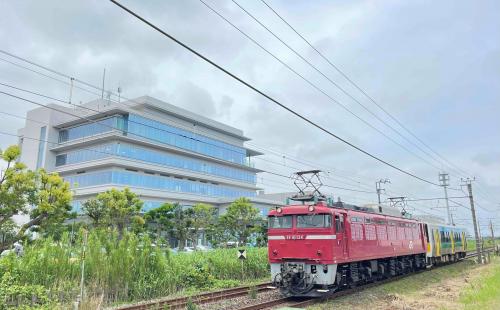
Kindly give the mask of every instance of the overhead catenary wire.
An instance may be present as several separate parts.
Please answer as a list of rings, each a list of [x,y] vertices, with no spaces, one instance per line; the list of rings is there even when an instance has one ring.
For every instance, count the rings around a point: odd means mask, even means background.
[[[441,164],[445,163],[450,168],[460,176],[471,176],[472,174],[459,167],[436,151],[427,144],[385,108],[380,104],[343,71],[320,51],[306,38],[269,4],[264,0],[260,1],[266,6],[282,21],[325,61],[348,81],[353,86],[359,91],[390,118],[400,126],[404,130],[434,154],[441,159]],[[267,27],[258,21],[255,17],[251,16],[253,18],[275,36]],[[482,186],[480,184],[477,188],[480,195]],[[246,10],[245,10],[233,0],[236,4],[250,15],[252,15]],[[457,189],[449,188],[455,190]]]
[[[99,93],[91,91],[88,89],[80,87],[75,84],[71,84],[67,82],[41,72],[2,58],[0,60],[15,66],[61,83],[100,97]],[[48,96],[32,91],[7,84],[1,83],[3,86],[36,95],[63,103],[69,104],[84,109],[88,109],[87,107],[80,105],[72,104],[71,102]],[[27,59],[2,50],[0,52],[12,57],[43,69],[49,69],[52,73],[67,77],[68,75],[42,65]],[[333,173],[338,176],[353,181],[357,186],[364,183],[347,176],[341,174],[342,170],[335,168],[327,167],[327,173],[329,174]],[[311,162],[307,163],[304,159],[299,160],[288,154],[286,154],[287,159],[315,168],[323,165]],[[106,100],[116,103],[129,107],[129,102],[137,103],[135,100],[122,96],[122,97],[128,101],[117,101],[110,98]],[[255,145],[252,143],[250,147],[262,150],[268,153],[277,153],[273,150],[265,147]],[[141,122],[131,120],[131,122],[146,126],[150,126],[149,124],[145,124]],[[85,85],[89,85],[93,88],[98,89],[100,88],[85,81]],[[174,124],[179,124],[181,127],[186,125],[171,120]],[[165,129],[155,127],[155,129],[167,132]],[[81,81],[80,79],[70,78],[77,82]],[[205,131],[198,129],[197,132],[205,133]],[[107,93],[114,95],[114,93],[108,90]],[[149,116],[146,110],[142,112]],[[199,142],[208,143],[205,141],[201,141]]]
[[[406,141],[437,162],[441,165],[441,162],[437,161],[432,154],[423,149],[405,136],[400,132],[380,117],[352,95],[330,77],[327,75],[311,62],[277,35],[267,26],[252,14],[239,3],[235,0],[230,0],[251,18],[256,22],[291,51],[308,65],[315,71],[325,78],[329,82],[352,100],[355,102],[376,119],[390,129],[395,133]],[[419,158],[438,170],[441,169],[430,162],[424,159],[419,157]],[[406,149],[408,152],[412,153],[410,149]]]
[[[336,65],[317,48],[289,22],[270,5],[264,0],[260,1],[267,7],[286,25],[325,61],[350,83],[353,86],[396,123],[404,130],[424,146],[438,157],[460,176],[463,177],[472,175],[471,173],[458,166],[435,150],[426,143],[405,125],[396,117],[392,115],[389,111],[380,104],[341,69]],[[480,185],[476,188],[480,194],[482,186]]]
[[[320,51],[306,38],[269,4],[264,0],[260,1],[266,6],[281,20],[296,34],[326,62],[367,98],[374,104],[403,129],[412,136],[419,142],[433,153],[440,158],[450,166],[456,168],[458,172],[465,172],[455,165],[428,145],[399,120],[394,116],[385,108],[380,104],[370,95],[362,88],[342,70],[336,65]],[[467,175],[471,175],[466,172],[465,173]]]
[[[263,91],[252,85],[229,71],[203,55],[152,23],[115,0],[109,0],[113,3],[129,14],[133,16],[153,29],[182,47],[232,78],[250,89],[266,98],[270,101],[309,124],[336,139],[379,162],[400,172],[415,179],[435,186],[439,186],[439,184],[432,182],[396,166],[377,156],[363,149],[344,139],[297,112],[275,99]]]
[[[90,91],[90,90],[70,83],[32,69],[10,61],[2,58],[0,60],[29,71],[54,80],[64,84],[84,91],[97,96],[101,96],[98,93]],[[0,53],[2,53],[43,69],[55,74],[65,77],[69,77],[69,75],[62,73],[58,71],[36,63],[27,59],[0,49]],[[87,107],[83,106],[76,105],[65,101],[43,95],[47,98],[51,98],[57,101],[70,104],[81,108],[88,109]],[[82,81],[83,84],[100,91],[100,87],[96,86],[84,81]],[[124,106],[128,106],[127,102],[122,102],[114,100],[110,98],[106,100],[113,102],[124,105]],[[304,164],[304,160],[298,161],[297,159],[293,159],[293,156],[287,155],[286,154],[287,158]],[[327,167],[328,170],[333,171],[338,175],[340,170],[336,168],[331,168]],[[362,184],[363,182],[358,181],[344,175],[343,178],[350,179],[357,183]],[[69,79],[77,82],[82,80],[80,79],[74,78]],[[462,191],[456,188],[448,187],[451,190]],[[131,102],[135,102],[134,100],[121,96]],[[112,95],[119,96],[114,93],[110,91],[106,91]],[[316,167],[318,165],[313,163],[314,164],[308,164],[312,167]],[[38,94],[38,93],[30,91],[24,90],[32,94]],[[147,126],[151,125],[140,123],[142,122],[136,122],[136,123]],[[270,152],[274,152],[274,151],[267,149],[264,151]],[[165,131],[166,130],[157,128],[159,130]],[[492,212],[489,208],[487,211]],[[483,207],[480,208],[484,209]]]
[[[386,134],[381,130],[355,113],[345,105],[341,103],[341,102],[334,98],[323,89],[319,87],[293,68],[263,46],[253,38],[230,21],[220,13],[208,4],[203,0],[198,0],[201,2],[208,8],[247,38],[252,42],[294,74],[304,81],[309,85],[322,94],[328,99],[343,109],[354,117],[362,122],[367,126],[374,130],[379,134],[384,137],[410,154],[439,170],[440,168],[434,165],[419,155],[413,152],[405,146]]]
[[[70,84],[63,81],[60,82],[62,82],[69,85]],[[55,72],[56,71],[50,70],[51,72]],[[70,76],[68,75],[67,75],[68,77]],[[52,76],[51,78],[53,78]],[[87,85],[89,85],[88,83]],[[92,87],[94,87],[93,85]],[[88,91],[87,89],[86,91]],[[99,89],[100,89],[100,88],[99,87]]]
[[[13,134],[1,131],[0,130],[0,134],[14,136],[20,138],[25,138],[30,140],[41,141],[46,142],[53,145],[58,145],[60,142],[55,142],[44,139],[40,139],[31,137],[27,137],[22,135]],[[133,162],[140,162],[140,160],[136,160],[114,153],[98,150],[92,148],[80,147],[79,150],[84,150],[91,151],[97,153],[101,153],[107,155],[118,156],[118,157],[122,156]],[[372,194],[376,192],[362,191],[354,189],[342,187],[335,186],[324,184],[324,187],[343,190],[361,193],[367,193]],[[40,121],[17,115],[11,114],[7,112],[0,111],[0,114],[4,114],[9,116],[23,119],[43,124],[47,124]],[[266,173],[288,179],[294,179],[290,176],[284,175],[280,173],[266,170],[261,170]],[[443,198],[433,198],[427,199],[409,199],[406,201],[417,201],[428,200],[445,199]],[[348,196],[343,194],[339,196],[361,199],[358,197]],[[178,170],[183,170],[173,167],[169,167],[169,169]],[[292,185],[288,183],[278,182],[285,185]],[[452,198],[465,198],[463,197],[449,197]],[[153,164],[156,165],[161,166],[163,165],[157,164]]]
[[[363,191],[361,190],[335,186],[326,184],[323,185],[326,187],[343,190],[348,191],[364,193],[372,193],[374,192]],[[61,112],[60,110],[46,106],[24,98],[16,96],[0,91],[0,93],[6,94],[15,98],[22,100],[28,101],[28,102]],[[34,122],[45,124],[45,123],[16,115],[5,112],[0,111],[0,113],[8,115],[13,117],[20,118],[31,121],[36,121]],[[81,150],[87,150],[91,151],[115,156],[120,156],[113,153],[106,152],[95,150],[96,149],[87,148],[82,147]],[[263,172],[278,176],[288,178],[286,179],[291,179],[291,177],[275,172],[268,171],[266,170],[262,170]],[[39,139],[28,137],[27,139],[42,141],[52,144],[57,145],[59,142],[53,142],[46,140]],[[2,134],[7,135],[13,135],[15,134],[10,134],[5,132],[1,132]],[[119,130],[117,127],[109,126],[114,129]],[[25,136],[19,135],[14,136],[21,137]]]
[[[7,95],[15,98],[21,100],[49,109],[72,116],[77,117],[84,120],[96,122],[96,120],[94,120],[79,116],[69,112],[65,111],[52,107],[38,103],[34,101],[1,91],[0,92],[2,94]],[[27,92],[41,96],[46,98],[50,98],[51,100],[62,101],[62,100],[34,92],[29,91],[24,89],[12,86],[4,83],[0,83],[0,85],[7,86],[18,90]],[[374,192],[365,191],[361,190],[335,186],[329,185],[324,186],[342,190],[357,192],[370,193]],[[113,126],[109,125],[101,124],[102,125],[110,128],[114,130],[121,130],[120,128]],[[1,113],[13,116],[19,118],[23,118],[28,120],[28,118],[21,117],[16,115],[14,115],[7,113],[0,112]],[[277,173],[273,173],[268,171],[262,171],[264,172],[273,174],[278,175]],[[152,139],[143,136],[137,135],[137,136],[149,139]],[[289,178],[291,177],[283,176]],[[176,134],[179,135],[181,134]],[[199,141],[202,142],[204,141]]]
[[[50,141],[49,140],[36,138],[15,134],[0,131],[0,134],[26,139],[37,141],[42,141],[54,145],[58,145],[58,142]],[[80,147],[79,150],[85,150],[103,154],[121,157],[125,157],[125,156],[118,154],[107,152],[89,148],[84,147]],[[361,198],[346,195],[342,194],[336,196],[344,197],[361,201],[365,201]],[[267,171],[263,171],[273,175],[275,175],[286,178],[290,178],[290,177],[273,172]],[[418,211],[426,214],[435,216],[436,214],[431,213],[420,208]],[[126,157],[128,161],[135,162],[142,162],[139,160],[137,160]],[[168,168],[172,170],[184,171],[183,169],[172,167]],[[157,164],[152,164],[159,167],[163,165]],[[288,184],[285,184],[287,190],[289,189]],[[332,196],[333,194],[328,193]],[[283,182],[278,182],[283,184]],[[35,121],[39,123],[39,121]],[[18,117],[20,116],[15,116]]]
[[[21,91],[25,92],[45,98],[64,103],[72,104],[67,101],[52,97],[33,91],[22,88],[7,84],[3,83],[0,83],[0,85]],[[99,112],[99,111],[83,106],[77,106],[79,107],[94,112]],[[337,189],[341,189],[351,191],[357,191],[354,189],[352,189],[337,187]],[[131,120],[129,121],[132,122],[150,127],[152,126],[145,124],[144,124],[140,122],[136,122]],[[173,134],[180,135],[180,134],[167,131],[168,132]],[[196,140],[198,141],[209,144],[208,142],[204,141]],[[298,160],[294,160],[300,163],[302,163],[302,161]],[[326,178],[331,178],[333,177],[326,176]],[[15,116],[19,118],[23,118],[24,117]],[[270,162],[272,161],[266,160],[266,162]],[[364,191],[368,193],[373,193],[371,192],[370,192]],[[158,128],[154,127],[152,127],[156,129]],[[364,192],[359,190],[358,190],[360,192]],[[119,128],[115,128],[113,129],[117,129]],[[32,63],[34,62],[29,62]],[[33,121],[35,120],[30,120]]]

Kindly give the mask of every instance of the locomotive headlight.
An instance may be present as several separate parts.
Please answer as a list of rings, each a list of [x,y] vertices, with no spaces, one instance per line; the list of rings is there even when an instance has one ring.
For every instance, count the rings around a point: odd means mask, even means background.
[[[282,209],[283,208],[279,207],[276,209],[277,213],[282,213]]]
[[[320,256],[321,256],[322,252],[321,250],[317,250],[317,255]]]
[[[274,249],[272,252],[274,256],[277,256],[278,252],[278,250]]]
[[[308,207],[308,211],[310,212],[313,212],[315,209],[313,205],[311,205]]]

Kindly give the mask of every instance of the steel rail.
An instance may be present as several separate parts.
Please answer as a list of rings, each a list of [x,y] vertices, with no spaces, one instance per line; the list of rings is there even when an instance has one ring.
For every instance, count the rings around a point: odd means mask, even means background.
[[[188,303],[192,302],[194,304],[202,304],[243,296],[249,293],[252,287],[253,286],[243,286],[245,287],[240,287],[217,291],[190,296],[181,297],[172,299],[155,300],[155,301],[123,306],[114,309],[117,310],[144,310],[162,308],[166,306],[170,310],[179,309],[183,309],[187,307]],[[270,290],[271,282],[267,282],[256,285],[255,288],[258,292]]]
[[[257,310],[270,308],[288,303],[291,308],[300,308],[321,302],[348,295],[365,290],[369,288],[399,280],[433,269],[450,265],[448,264],[442,264],[440,265],[436,265],[429,269],[425,269],[418,271],[370,283],[362,285],[361,286],[348,289],[340,290],[325,298],[307,298],[301,301],[295,301],[294,298],[288,297],[283,297],[257,304],[238,308],[238,310]],[[473,251],[468,251],[464,259],[472,258],[478,256],[474,249]],[[482,253],[486,253],[494,251],[494,248],[485,248]],[[459,262],[464,260],[460,260]]]

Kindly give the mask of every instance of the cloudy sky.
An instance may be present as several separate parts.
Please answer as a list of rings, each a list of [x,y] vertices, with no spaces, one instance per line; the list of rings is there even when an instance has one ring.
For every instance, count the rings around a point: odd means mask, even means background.
[[[450,196],[461,197],[460,177],[477,177],[473,183],[481,226],[491,218],[499,222],[500,194],[500,3],[495,1],[266,1],[303,35],[334,64],[353,80],[380,105],[428,146],[430,150],[403,129],[318,55],[260,1],[236,0],[242,6],[331,80],[326,79],[263,28],[232,1],[202,0],[287,65],[282,64],[218,16],[199,0],[171,1],[140,1],[122,0],[124,4],[211,59],[327,129],[391,163],[422,178],[438,183],[439,170],[449,171],[451,178]],[[321,132],[243,86],[146,26],[108,1],[16,1],[2,0],[0,10],[4,13],[0,23],[0,49],[12,53],[95,85],[99,85],[106,67],[106,88],[115,91],[121,86],[124,97],[133,98],[146,94],[242,129],[252,140],[248,145],[267,153],[254,161],[256,166],[265,170],[287,175],[298,169],[320,168],[325,171],[324,182],[332,186],[373,192],[375,180],[388,178],[392,183],[386,185],[388,195],[421,198],[443,197],[443,189],[414,179],[376,161]],[[70,88],[63,83],[24,69],[10,63],[36,68],[4,54],[0,54],[0,82],[67,100]],[[0,132],[13,133],[24,124],[25,112],[35,107],[0,94]],[[259,176],[259,183],[267,192],[290,191],[294,188],[288,179],[264,173]],[[324,191],[352,203],[376,202],[376,195],[327,187]],[[444,201],[409,202],[409,209],[417,213],[444,214]],[[469,223],[470,211],[460,206],[453,208],[455,217],[465,224]],[[72,100],[85,102],[97,97],[93,94],[76,89]],[[51,101],[1,86],[0,91],[10,92],[44,103]],[[17,142],[17,138],[0,134],[0,148]],[[468,206],[467,199],[458,198],[453,200]],[[291,68],[308,80],[314,87],[289,69]],[[347,95],[332,83],[341,87]]]

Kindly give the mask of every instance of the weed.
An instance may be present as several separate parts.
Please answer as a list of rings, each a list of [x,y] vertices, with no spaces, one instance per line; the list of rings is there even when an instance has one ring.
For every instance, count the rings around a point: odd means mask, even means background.
[[[256,299],[257,297],[257,289],[255,285],[251,285],[253,286],[250,286],[249,291],[249,298],[252,299]]]

